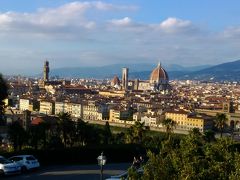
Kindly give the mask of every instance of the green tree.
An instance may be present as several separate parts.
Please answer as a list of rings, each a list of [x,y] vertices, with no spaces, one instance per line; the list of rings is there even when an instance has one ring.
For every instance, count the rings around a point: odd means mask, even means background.
[[[0,125],[4,125],[5,124],[4,119],[4,113],[5,103],[2,101],[7,98],[8,94],[8,87],[6,82],[3,78],[1,74],[0,75]]]
[[[136,168],[130,167],[128,170],[128,175],[127,179],[130,180],[140,180],[141,179],[141,175],[137,170]]]
[[[29,129],[29,134],[30,144],[36,149],[38,149],[39,145],[42,145],[42,149],[43,147],[45,150],[47,143],[47,132],[49,128],[48,124],[46,123],[48,122],[41,122],[40,124],[32,126]]]
[[[190,131],[188,135],[183,138],[179,144],[175,145],[171,143],[171,141],[166,140],[162,142],[162,145],[158,153],[148,152],[148,157],[149,159],[144,167],[144,174],[142,179],[146,180],[155,179],[153,180],[178,179],[192,179],[196,180],[207,179],[211,180],[234,179],[239,179],[240,175],[240,155],[237,149],[239,148],[239,144],[235,144],[230,138],[223,138],[217,139],[213,141],[205,141],[205,135],[201,134],[198,129],[195,128]]]
[[[176,122],[169,118],[165,119],[164,119],[162,123],[165,128],[166,128],[166,132],[169,139],[170,139],[172,133],[174,129],[175,127],[176,129]]]
[[[145,137],[145,132],[146,132],[144,127],[144,123],[139,123],[141,122],[136,121],[134,125],[133,125],[129,128],[128,129],[125,135],[125,141],[128,143],[134,143],[141,144],[143,140],[144,135]]]
[[[215,132],[212,130],[208,130],[204,132],[204,137],[205,141],[210,142],[215,141],[216,140],[215,136]]]
[[[215,121],[215,125],[216,127],[220,132],[222,138],[222,136],[224,130],[225,125],[226,127],[226,123],[228,119],[227,120],[226,114],[222,113],[217,113],[216,116]]]
[[[64,146],[65,146],[66,148],[67,144],[72,144],[72,140],[70,135],[72,131],[76,131],[74,129],[74,123],[71,119],[71,115],[68,113],[66,113],[62,112],[58,114],[59,121],[58,122],[59,131],[60,131],[62,139],[63,139]]]
[[[103,133],[104,139],[104,144],[109,144],[111,142],[112,138],[112,134],[108,120],[105,124]]]
[[[82,119],[78,119],[77,121],[76,128],[76,142],[81,146],[83,146],[87,144],[88,140],[88,136],[89,136],[88,134],[90,133],[88,123],[83,121]]]
[[[14,151],[18,151],[22,149],[22,147],[27,140],[27,134],[23,127],[21,125],[19,121],[16,121],[12,123],[8,128],[8,136],[13,145]]]

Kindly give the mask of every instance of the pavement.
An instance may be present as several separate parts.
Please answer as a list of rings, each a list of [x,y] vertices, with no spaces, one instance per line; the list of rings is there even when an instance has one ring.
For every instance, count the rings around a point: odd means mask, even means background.
[[[44,167],[34,171],[25,173],[25,174],[4,177],[4,179],[9,180],[20,180],[24,179],[29,180],[42,180],[40,179],[49,180],[55,180],[53,179],[60,180],[99,180],[100,178],[100,167],[97,165],[67,165],[63,166],[54,166]],[[124,172],[129,168],[131,164],[129,163],[122,163],[118,164],[108,164],[104,166],[103,175],[103,179],[109,178],[111,176],[120,174]]]

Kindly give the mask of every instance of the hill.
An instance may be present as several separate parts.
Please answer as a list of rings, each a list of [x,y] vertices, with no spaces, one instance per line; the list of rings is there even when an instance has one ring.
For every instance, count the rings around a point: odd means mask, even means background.
[[[64,68],[52,69],[50,73],[50,76],[55,76],[69,78],[100,78],[98,79],[107,78],[111,78],[115,75],[117,75],[121,78],[121,71],[123,67],[128,67],[129,69],[129,77],[133,79],[137,78],[142,79],[148,79],[152,70],[157,66],[153,64],[112,64],[114,65],[110,65],[98,67],[70,67]],[[208,65],[200,66],[188,67],[184,67],[179,65],[173,64],[166,66],[163,67],[169,72],[188,72],[196,70],[199,70],[205,68],[210,66]]]
[[[198,71],[190,72],[180,72],[177,77],[172,76],[172,78],[177,79],[188,79],[201,80],[205,80],[210,81],[208,80],[215,81],[240,81],[240,60],[236,60],[238,61],[234,61],[217,65],[207,68]]]

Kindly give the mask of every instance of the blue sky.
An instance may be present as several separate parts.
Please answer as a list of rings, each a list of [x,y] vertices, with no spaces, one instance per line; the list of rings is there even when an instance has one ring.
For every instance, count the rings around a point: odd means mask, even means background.
[[[108,64],[123,63],[156,63],[160,60],[163,65],[178,64],[186,66],[190,66],[206,64],[215,64],[240,59],[240,15],[239,10],[240,4],[240,0],[203,0],[199,1],[187,0],[158,0],[154,1],[138,0],[75,1],[65,0],[0,0],[0,64],[1,62],[0,71],[5,74],[18,73],[37,73],[41,71],[44,60],[48,59],[52,68],[84,66],[100,66]]]

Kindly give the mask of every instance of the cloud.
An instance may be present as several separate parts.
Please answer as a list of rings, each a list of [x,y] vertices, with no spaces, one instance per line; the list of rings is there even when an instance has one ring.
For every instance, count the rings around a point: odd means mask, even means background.
[[[175,28],[183,28],[191,26],[191,22],[187,20],[183,20],[171,17],[169,17],[160,24],[160,27],[164,29]]]
[[[110,21],[113,25],[120,26],[127,26],[131,24],[132,22],[132,20],[128,17],[126,17],[122,19],[114,19]]]
[[[78,1],[74,2],[68,3],[56,8],[43,8],[39,9],[35,12],[31,13],[8,12],[0,14],[0,34],[6,33],[10,33],[9,31],[16,33],[27,33],[47,35],[48,33],[52,35],[53,32],[57,34],[60,32],[72,32],[71,29],[80,30],[94,29],[96,26],[96,22],[93,20],[89,20],[86,16],[86,12],[89,12],[90,10],[99,11],[121,11],[125,10],[129,11],[136,10],[137,7],[133,6],[116,5],[99,1],[87,2],[79,2]]]
[[[185,33],[196,32],[198,31],[198,28],[193,25],[190,20],[184,20],[172,17],[170,17],[160,23],[158,26],[156,26],[157,29],[167,33],[177,33],[181,32]]]
[[[223,31],[223,33],[221,34],[224,38],[228,38],[237,39],[239,40],[240,36],[240,27],[238,26],[236,27],[230,27]]]
[[[0,62],[6,59],[9,61],[4,61],[4,66],[10,67],[14,64],[19,61],[19,66],[26,64],[29,66],[40,66],[42,63],[36,61],[47,58],[52,59],[58,67],[72,65],[98,65],[131,62],[144,62],[155,63],[156,59],[160,59],[164,63],[169,64],[173,63],[177,64],[190,65],[219,62],[230,58],[233,59],[240,56],[239,47],[240,27],[231,27],[219,32],[212,31],[205,27],[201,27],[187,19],[182,19],[175,17],[170,17],[158,22],[135,21],[131,14],[137,10],[137,6],[107,3],[100,1],[89,1],[81,2],[77,1],[75,2],[67,3],[55,8],[42,8],[30,13],[14,12],[10,11],[8,12],[0,13],[0,45],[1,55]],[[31,59],[34,63],[31,64],[27,59]],[[1,71],[5,67],[0,67]]]

